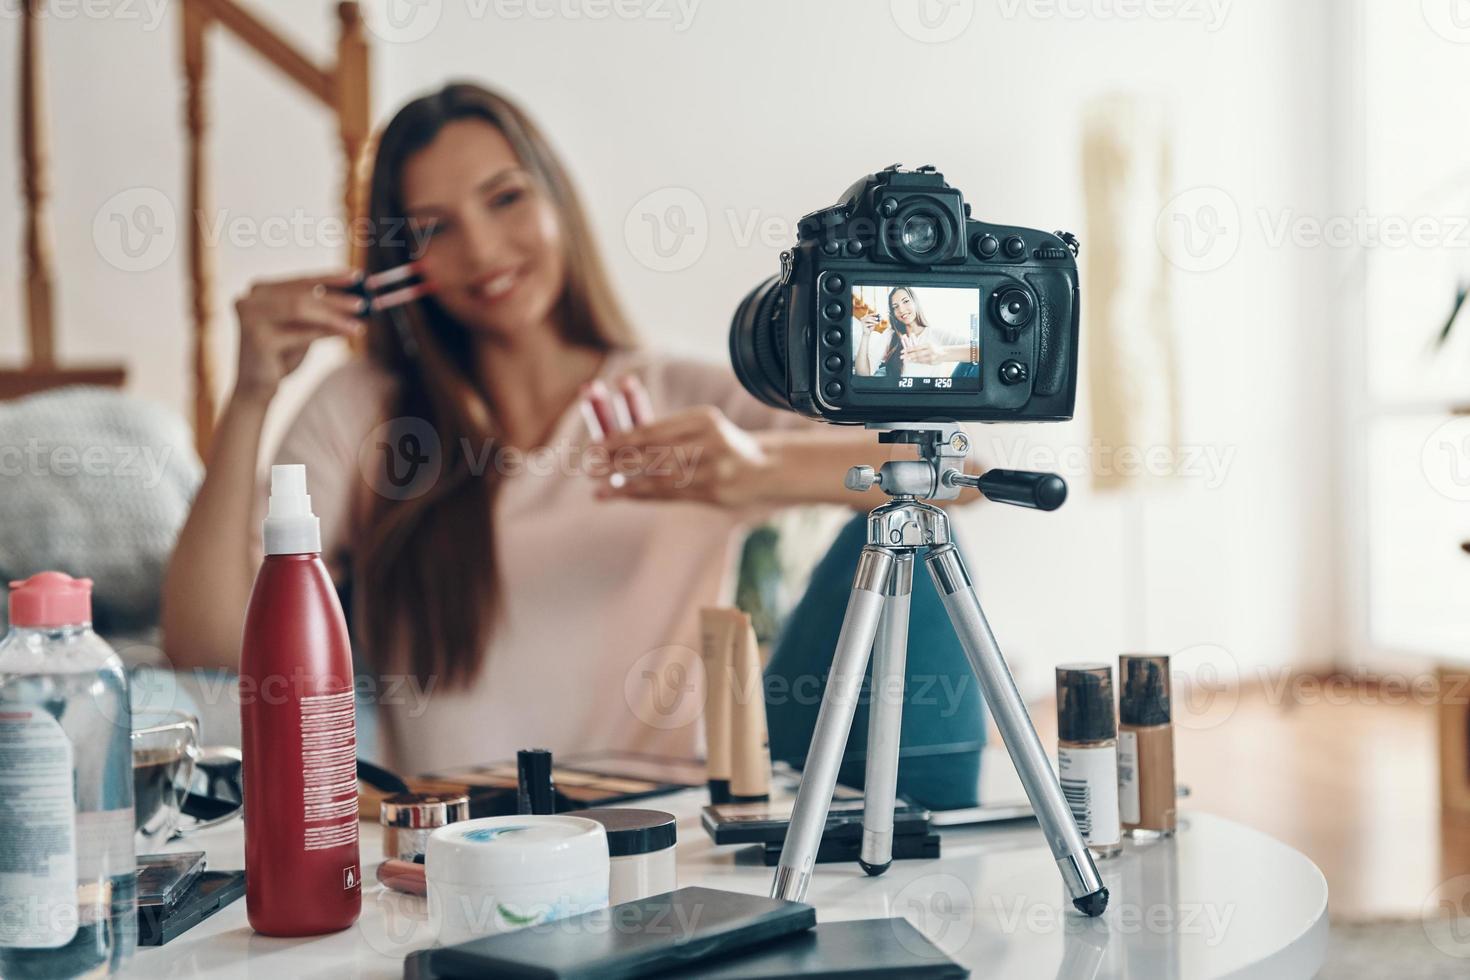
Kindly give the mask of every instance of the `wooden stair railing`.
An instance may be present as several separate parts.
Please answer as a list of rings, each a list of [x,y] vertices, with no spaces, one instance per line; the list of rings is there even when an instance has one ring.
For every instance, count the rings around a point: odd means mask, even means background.
[[[0,399],[10,399],[69,384],[122,385],[126,369],[115,364],[65,368],[57,366],[54,333],[52,261],[45,218],[49,189],[39,53],[39,28],[41,0],[25,0],[22,8],[19,92],[23,198],[26,211],[24,235],[25,304],[27,323],[27,363],[20,369],[0,369]]]
[[[188,256],[192,319],[192,355],[196,444],[202,457],[210,444],[215,416],[214,367],[210,344],[212,330],[213,268],[204,239],[202,219],[208,212],[207,164],[203,148],[208,125],[206,43],[210,27],[217,24],[245,44],[336,115],[344,162],[342,206],[350,229],[361,212],[364,155],[370,138],[371,106],[368,48],[358,3],[348,0],[337,4],[339,31],[335,65],[320,69],[279,34],[233,0],[184,0],[182,51],[185,82],[185,107],[187,139]]]
[[[211,27],[218,25],[247,45],[335,115],[344,159],[342,205],[350,229],[362,212],[363,168],[371,133],[370,57],[358,3],[351,0],[337,3],[339,30],[335,64],[321,69],[273,29],[243,8],[236,0],[183,0],[181,22],[186,140],[187,258],[190,284],[192,413],[196,445],[202,457],[208,450],[215,419],[215,368],[211,352],[213,269],[202,220],[209,208],[207,161],[203,150],[209,122],[207,42]],[[26,218],[25,236],[28,363],[22,369],[0,370],[0,400],[77,382],[121,386],[126,374],[121,366],[58,368],[55,361],[51,258],[45,232],[45,209],[48,189],[40,85],[38,22],[43,0],[24,0],[20,57],[21,141]]]

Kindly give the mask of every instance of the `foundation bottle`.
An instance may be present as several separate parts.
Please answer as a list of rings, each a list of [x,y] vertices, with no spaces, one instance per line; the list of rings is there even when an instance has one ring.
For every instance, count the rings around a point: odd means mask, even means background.
[[[1087,845],[1097,858],[1109,858],[1121,851],[1119,814],[1117,729],[1114,709],[1112,667],[1103,663],[1060,665],[1056,670],[1058,718],[1058,773],[1063,795]]]
[[[1171,719],[1169,659],[1167,655],[1124,654],[1120,658],[1121,692],[1119,710],[1120,719],[1118,740],[1120,817],[1123,830],[1130,838],[1143,839],[1172,835],[1176,828],[1176,794],[1173,729]]]

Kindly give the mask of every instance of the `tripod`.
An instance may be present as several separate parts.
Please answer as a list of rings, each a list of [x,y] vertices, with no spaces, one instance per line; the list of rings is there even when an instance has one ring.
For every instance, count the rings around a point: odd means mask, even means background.
[[[883,443],[916,444],[921,459],[885,462],[877,473],[867,465],[852,468],[845,479],[847,489],[862,492],[876,485],[894,499],[869,513],[867,544],[860,557],[786,837],[772,885],[772,897],[800,901],[807,891],[869,656],[873,657],[873,689],[867,746],[861,867],[871,876],[883,873],[891,862],[891,854],[910,599],[915,558],[921,548],[929,549],[925,560],[1055,858],[1075,908],[1091,917],[1103,913],[1109,897],[1062,793],[952,539],[946,512],[923,501],[955,499],[963,486],[979,489],[988,499],[1046,510],[1057,509],[1066,498],[1066,484],[1053,474],[994,470],[980,477],[963,474],[962,463],[970,448],[968,436],[954,423],[869,424]]]

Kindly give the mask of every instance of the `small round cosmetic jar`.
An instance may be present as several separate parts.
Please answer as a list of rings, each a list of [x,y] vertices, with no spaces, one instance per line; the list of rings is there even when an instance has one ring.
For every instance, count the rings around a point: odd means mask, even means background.
[[[431,925],[440,945],[451,945],[482,936],[513,931],[608,906],[609,860],[606,834],[601,823],[570,815],[513,815],[462,821],[437,829],[430,835],[426,857],[427,896]]]
[[[606,831],[610,858],[609,903],[614,905],[672,891],[677,888],[675,855],[676,821],[672,814],[659,810],[613,807],[578,810],[577,815],[602,823]]]
[[[383,827],[383,850],[385,859],[413,861],[426,852],[427,840],[432,831],[440,827],[469,818],[469,797],[461,794],[404,793],[387,797],[380,802],[380,822]]]

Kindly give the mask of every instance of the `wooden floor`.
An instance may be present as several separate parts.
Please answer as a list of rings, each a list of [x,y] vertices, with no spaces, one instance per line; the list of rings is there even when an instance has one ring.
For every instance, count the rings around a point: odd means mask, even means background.
[[[1338,679],[1336,688],[1323,689],[1323,678],[1305,678],[1273,691],[1254,688],[1223,696],[1191,718],[1176,714],[1177,779],[1192,791],[1184,806],[1207,810],[1262,830],[1308,855],[1327,876],[1334,919],[1416,918],[1424,905],[1443,897],[1462,904],[1466,886],[1463,880],[1441,891],[1440,884],[1470,872],[1470,818],[1441,818],[1438,796],[1436,711],[1426,700]],[[1055,710],[1050,704],[1032,709],[1043,744],[1055,744]]]

